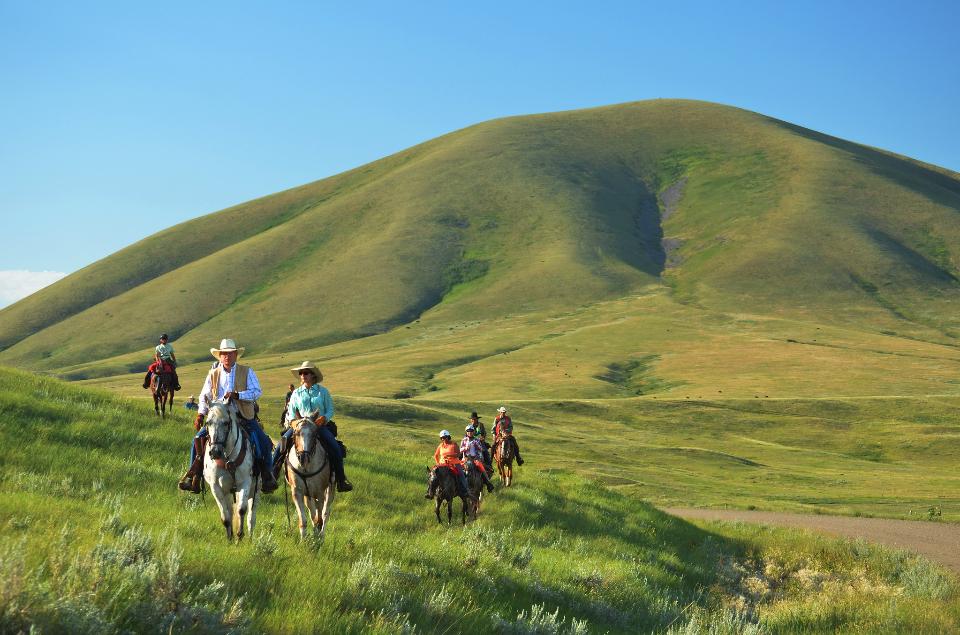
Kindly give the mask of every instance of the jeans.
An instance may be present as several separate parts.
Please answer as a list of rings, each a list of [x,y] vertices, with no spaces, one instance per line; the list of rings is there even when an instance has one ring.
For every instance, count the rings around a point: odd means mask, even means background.
[[[241,418],[240,423],[247,432],[254,450],[256,461],[264,460],[269,456],[273,448],[269,438],[256,420],[246,420]],[[202,427],[200,431],[195,435],[195,439],[199,439],[208,436],[208,432],[206,427]],[[196,458],[195,444],[191,444],[191,449],[190,464],[192,465]]]

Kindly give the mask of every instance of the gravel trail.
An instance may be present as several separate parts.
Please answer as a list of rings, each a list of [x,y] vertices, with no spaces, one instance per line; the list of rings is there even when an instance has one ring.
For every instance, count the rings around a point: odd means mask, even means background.
[[[686,519],[737,521],[809,529],[852,538],[860,538],[888,546],[913,551],[945,566],[955,573],[960,575],[960,524],[951,523],[821,515],[811,515],[777,512],[677,508],[663,508],[664,512]]]

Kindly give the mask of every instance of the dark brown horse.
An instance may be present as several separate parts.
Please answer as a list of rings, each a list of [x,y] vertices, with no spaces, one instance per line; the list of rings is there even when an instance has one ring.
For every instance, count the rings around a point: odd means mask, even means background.
[[[173,400],[175,392],[174,387],[174,373],[165,371],[158,371],[153,376],[151,383],[151,390],[157,415],[165,417],[168,404],[170,412],[173,413]]]
[[[516,448],[513,436],[508,433],[497,438],[494,443],[494,460],[496,463],[499,475],[504,487],[510,487],[512,484],[512,466],[516,453]]]
[[[465,524],[468,508],[468,500],[459,494],[456,482],[456,477],[451,468],[444,466],[437,466],[433,468],[427,468],[428,478],[427,498],[435,498],[435,512],[438,522],[442,524],[440,513],[441,504],[445,501],[447,505],[448,524],[452,523],[452,502],[454,498],[460,497],[462,501],[462,524]]]
[[[483,480],[479,468],[474,464],[472,460],[464,460],[465,474],[469,493],[473,496],[475,500],[470,501],[469,511],[475,520],[478,514],[482,498],[483,486]]]

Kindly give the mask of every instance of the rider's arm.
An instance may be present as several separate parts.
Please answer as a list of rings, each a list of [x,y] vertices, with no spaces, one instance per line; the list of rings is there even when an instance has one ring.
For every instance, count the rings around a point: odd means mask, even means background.
[[[441,462],[440,458],[441,446],[438,446],[436,450],[434,455],[435,463],[439,465]]]
[[[208,373],[202,390],[199,396],[198,414],[205,416],[209,409],[209,405],[213,398],[211,377],[210,373]]]
[[[334,413],[334,409],[332,397],[327,389],[321,385],[318,385],[319,391],[321,398],[321,408],[318,414],[318,418],[317,422],[322,425],[332,420]]]
[[[262,390],[258,379],[252,368],[248,370],[246,390],[239,392],[239,399],[247,401],[255,401],[259,399],[262,394]]]

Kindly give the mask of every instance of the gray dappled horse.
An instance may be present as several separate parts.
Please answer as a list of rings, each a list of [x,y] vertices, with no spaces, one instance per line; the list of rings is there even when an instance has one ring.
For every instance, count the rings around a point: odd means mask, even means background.
[[[288,423],[293,430],[293,445],[288,453],[285,468],[286,477],[290,487],[298,515],[301,539],[306,538],[307,510],[312,523],[314,536],[322,541],[324,537],[335,496],[335,482],[331,464],[320,440],[319,427],[309,418],[301,418]]]
[[[175,392],[174,385],[174,374],[160,369],[155,373],[150,385],[155,407],[156,414],[164,419],[168,403],[171,414],[173,411],[173,400]]]
[[[244,537],[244,517],[248,533],[252,536],[256,519],[256,506],[260,479],[253,474],[255,448],[248,438],[239,421],[235,406],[216,403],[211,406],[205,420],[209,441],[203,459],[203,474],[217,503],[228,541],[232,540],[235,533],[238,541]]]
[[[457,478],[451,468],[442,465],[427,469],[428,477],[428,497],[435,497],[435,512],[438,522],[442,524],[440,509],[442,502],[447,502],[448,525],[452,523],[452,502],[454,498],[460,497],[462,501],[462,524],[465,524],[468,508],[468,500],[459,494],[456,482]]]

